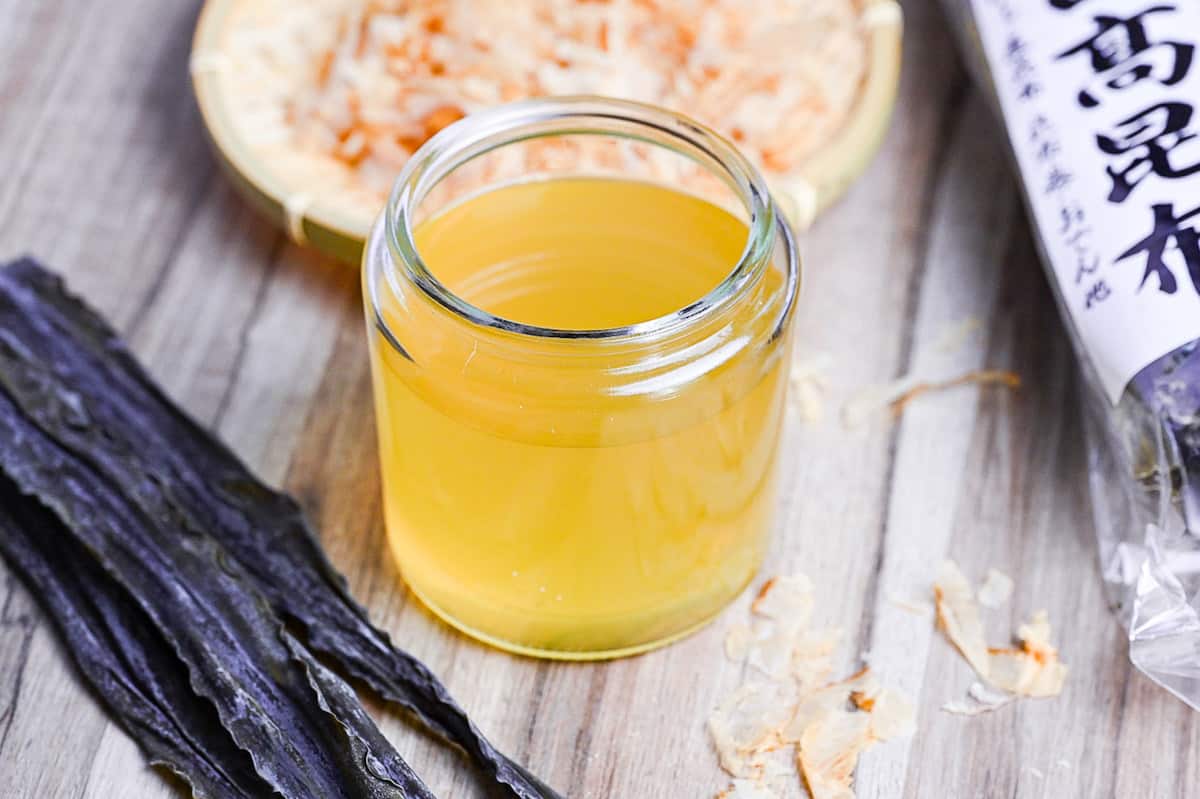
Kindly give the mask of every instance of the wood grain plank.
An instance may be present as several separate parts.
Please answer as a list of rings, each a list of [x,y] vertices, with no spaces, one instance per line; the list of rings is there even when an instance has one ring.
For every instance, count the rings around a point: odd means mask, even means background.
[[[860,797],[1186,797],[1200,775],[1195,715],[1130,670],[1121,633],[1103,605],[1088,521],[1073,361],[1029,244],[992,122],[967,85],[933,4],[908,3],[905,66],[895,121],[878,159],[852,192],[804,238],[805,296],[798,320],[799,358],[825,351],[834,357],[826,421],[788,426],[779,525],[765,571],[810,573],[821,591],[816,623],[843,627],[848,643],[841,664],[850,669],[865,649],[886,680],[912,691],[920,705],[920,733],[866,754],[858,775]],[[706,630],[666,650],[607,664],[550,664],[500,654],[462,638],[411,601],[385,548],[357,274],[290,245],[248,210],[216,175],[187,89],[186,50],[197,6],[191,2],[49,0],[41,4],[0,0],[0,158],[10,178],[0,185],[0,255],[32,250],[68,273],[73,285],[116,320],[173,397],[216,428],[253,467],[296,493],[317,522],[328,550],[379,623],[440,675],[492,740],[574,797],[708,797],[724,784],[702,726],[712,706],[746,676],[720,653],[725,629],[746,617],[745,596]],[[0,795],[43,798],[182,795],[177,785],[146,768],[136,748],[104,715],[80,684],[30,599],[0,564]],[[1062,699],[1018,704],[973,720],[946,715],[938,707],[963,693],[973,677],[926,619],[898,610],[889,597],[923,594],[942,553],[954,555],[974,577],[993,565],[1019,577],[1013,604],[988,618],[997,641],[1037,606],[1049,608],[1073,674]],[[941,375],[981,365],[1015,367],[1027,380],[1019,394],[968,389],[922,399],[895,425],[882,415],[858,432],[842,429],[835,409],[860,388],[911,371]],[[372,700],[384,731],[440,796],[468,799],[485,795],[457,756]],[[939,331],[969,314],[984,319],[983,329],[957,350],[938,350]]]
[[[1037,267],[1024,225],[1019,225],[1009,257],[1002,303],[992,335],[990,358],[1006,357],[1027,380],[1019,395],[987,397],[981,407],[965,471],[974,475],[957,503],[951,554],[976,578],[993,565],[1018,577],[1018,589],[1010,606],[987,617],[992,641],[1005,643],[1017,624],[1037,608],[1049,609],[1064,655],[1075,668],[1061,699],[1026,702],[971,720],[936,712],[925,720],[916,746],[920,763],[944,763],[941,776],[935,779],[932,767],[911,771],[907,796],[921,796],[935,785],[954,785],[963,796],[972,786],[991,785],[999,795],[1042,796],[1113,796],[1106,774],[1116,728],[1108,697],[1128,672],[1117,622],[1104,610],[1086,516],[1086,496],[1074,476],[1083,468],[1073,359]],[[925,677],[926,706],[962,696],[973,677],[957,655],[943,641],[931,652]]]
[[[190,91],[186,65],[197,3],[123,0],[117,4],[80,1],[51,5],[49,14],[32,13],[31,22],[17,24],[13,40],[5,27],[0,39],[49,43],[29,60],[6,63],[6,74],[31,74],[53,69],[51,81],[21,80],[5,99],[5,124],[0,135],[0,162],[6,165],[6,180],[0,183],[0,257],[32,252],[73,277],[73,284],[123,328],[171,256],[175,243],[190,228],[197,201],[216,175]],[[13,46],[11,59],[31,58],[27,46]],[[27,12],[6,11],[15,20],[25,19]]]
[[[282,483],[296,444],[309,416],[310,407],[344,324],[362,331],[363,323],[357,270],[289,243],[277,252],[272,278],[266,283],[260,305],[243,330],[244,342],[240,369],[233,374],[222,405],[214,419],[215,430],[265,479],[275,484]]]
[[[870,652],[869,662],[890,683],[912,696],[920,695],[926,657],[934,637],[930,619],[899,607],[896,599],[928,598],[933,565],[945,554],[952,535],[956,501],[970,475],[964,469],[979,406],[979,389],[968,388],[921,398],[910,406],[897,426],[883,546],[872,605],[863,624],[863,647]],[[930,233],[915,316],[911,353],[902,371],[925,380],[944,380],[981,368],[1004,368],[1007,363],[989,361],[985,335],[973,335],[956,348],[940,347],[941,340],[964,320],[977,320],[984,330],[991,329],[998,292],[997,277],[1005,267],[1004,254],[1017,201],[985,110],[977,99],[964,104],[947,146],[949,157],[940,178],[929,224]],[[903,789],[908,751],[905,741],[896,741],[865,758],[860,779],[863,796],[896,796]],[[878,435],[892,422],[882,413],[869,434]]]
[[[4,152],[7,169],[6,179],[0,186],[0,209],[8,212],[16,198],[24,195],[31,178],[40,164],[38,156],[44,146],[47,131],[54,124],[62,97],[69,88],[72,75],[67,66],[87,58],[81,45],[92,19],[82,13],[66,24],[57,24],[70,6],[69,2],[23,3],[18,1],[0,5],[0,16],[7,34],[0,38],[0,96],[3,100],[7,123],[0,130],[0,152]]]
[[[1151,796],[1167,799],[1189,799],[1195,795],[1199,778],[1196,753],[1197,727],[1196,713],[1139,674],[1132,673],[1121,694],[1122,718],[1120,737],[1102,750],[1113,770],[1112,797]]]
[[[104,729],[92,758],[87,782],[78,795],[87,799],[107,799],[125,796],[141,799],[177,799],[181,796],[190,796],[190,791],[182,780],[161,770],[148,767],[144,757],[137,745],[118,725],[110,723]]]
[[[158,290],[158,296],[131,337],[131,346],[171,396],[199,420],[214,421],[226,396],[239,352],[246,323],[257,313],[275,269],[275,255],[283,238],[242,206],[230,188],[220,183],[194,211],[190,229],[182,242],[165,283]]]
[[[0,578],[3,582],[3,590],[0,594],[0,680],[0,753],[4,752],[9,733],[13,724],[20,699],[22,683],[34,632],[38,619],[37,609],[32,597],[19,584],[14,574],[0,571]]]
[[[31,638],[28,659],[20,681],[20,690],[5,747],[0,754],[0,795],[29,799],[44,797],[52,799],[81,796],[88,779],[91,763],[108,722],[103,710],[88,693],[69,666],[68,655],[62,648],[51,625],[43,622],[37,626]]]

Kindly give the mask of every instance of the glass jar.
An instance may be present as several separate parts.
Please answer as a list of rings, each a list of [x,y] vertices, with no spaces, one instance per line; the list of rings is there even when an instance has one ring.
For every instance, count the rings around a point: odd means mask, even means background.
[[[470,635],[512,652],[580,660],[635,653],[681,637],[709,620],[751,580],[764,554],[774,514],[776,477],[799,268],[795,242],[759,175],[728,141],[690,119],[658,108],[607,99],[582,97],[529,100],[476,113],[433,136],[407,163],[369,239],[364,257],[364,289],[389,546],[408,585],[436,615]],[[557,272],[538,272],[550,249],[571,263]]]

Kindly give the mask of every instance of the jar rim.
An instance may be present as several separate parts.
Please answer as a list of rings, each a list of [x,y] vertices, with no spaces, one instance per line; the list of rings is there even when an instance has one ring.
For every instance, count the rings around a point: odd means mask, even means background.
[[[777,210],[763,177],[731,143],[713,130],[681,114],[639,102],[587,95],[527,99],[492,107],[464,117],[435,134],[415,152],[398,175],[384,210],[384,237],[394,264],[401,264],[407,279],[438,305],[471,325],[522,337],[549,340],[594,340],[627,341],[665,338],[708,319],[735,300],[766,269],[778,233],[783,239],[787,261],[786,299],[776,330],[785,326],[798,292],[799,265],[793,233]],[[624,326],[588,329],[555,328],[528,324],[493,314],[455,294],[430,271],[416,247],[413,225],[418,205],[441,180],[473,159],[507,145],[541,137],[592,134],[626,138],[670,149],[708,167],[734,191],[749,217],[747,241],[736,263],[719,283],[697,300],[659,317]],[[397,276],[395,267],[385,270],[394,290]]]

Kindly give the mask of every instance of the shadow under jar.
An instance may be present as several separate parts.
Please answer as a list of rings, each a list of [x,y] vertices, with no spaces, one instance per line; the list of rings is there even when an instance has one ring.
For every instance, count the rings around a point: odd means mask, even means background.
[[[608,99],[579,97],[525,101],[473,114],[430,139],[409,161],[369,239],[364,258],[364,284],[389,546],[409,586],[437,615],[466,633],[503,649],[545,657],[585,659],[633,654],[681,637],[709,620],[749,582],[761,562],[771,530],[793,311],[800,284],[795,243],[758,174],[730,143],[689,119],[660,109]]]

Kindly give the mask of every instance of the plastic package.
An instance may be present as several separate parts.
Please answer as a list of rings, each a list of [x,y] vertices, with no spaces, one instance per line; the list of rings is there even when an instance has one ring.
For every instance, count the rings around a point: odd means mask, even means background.
[[[1044,263],[1082,366],[1090,489],[1102,571],[1114,608],[1128,630],[1131,659],[1137,668],[1192,706],[1200,710],[1200,351],[1200,91],[1200,5],[1178,2],[1067,0],[942,0],[969,66],[1003,118]]]

